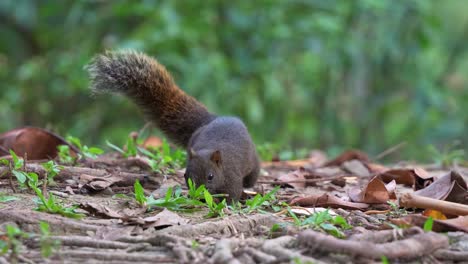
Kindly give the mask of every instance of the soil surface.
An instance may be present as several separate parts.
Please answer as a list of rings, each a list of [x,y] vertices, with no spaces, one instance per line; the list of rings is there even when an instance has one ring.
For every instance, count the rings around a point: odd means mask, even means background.
[[[84,214],[83,218],[75,219],[36,210],[36,195],[32,190],[21,189],[5,167],[0,167],[0,195],[17,197],[16,201],[0,202],[1,241],[8,243],[12,241],[6,234],[6,226],[16,226],[29,236],[17,238],[20,244],[16,253],[9,251],[0,257],[0,263],[225,263],[385,263],[386,259],[391,263],[468,263],[468,239],[466,218],[460,217],[461,223],[452,224],[441,219],[435,221],[432,229],[438,232],[425,232],[422,228],[431,212],[398,206],[398,198],[407,193],[414,193],[419,181],[425,187],[455,170],[467,182],[468,167],[444,168],[434,165],[424,166],[407,163],[384,166],[355,155],[329,161],[323,154],[314,154],[304,160],[263,163],[262,174],[254,189],[246,190],[242,208],[230,207],[223,209],[224,216],[207,218],[208,207],[199,207],[189,211],[171,211],[161,207],[147,208],[138,204],[134,197],[134,181],[139,178],[147,195],[153,195],[155,199],[164,197],[170,187],[182,186],[182,196],[188,196],[182,169],[172,174],[154,173],[136,159],[126,159],[110,156],[85,161],[73,166],[65,166],[47,188],[47,195],[52,195],[65,206],[76,206],[76,212]],[[409,184],[404,184],[401,176],[395,181],[372,182],[375,177],[396,168],[413,173]],[[265,195],[276,187],[281,186],[272,199],[249,211],[245,200],[252,200],[256,193]],[[350,227],[346,227],[330,220],[321,223],[317,220],[305,221],[318,212],[335,220],[340,215]],[[39,163],[29,161],[24,170],[36,172],[41,178],[45,174]],[[44,241],[53,241],[52,255],[46,258],[42,252]],[[50,236],[41,235],[40,221],[49,222]],[[455,219],[456,215],[445,214],[447,218]],[[340,234],[332,235],[336,229]]]

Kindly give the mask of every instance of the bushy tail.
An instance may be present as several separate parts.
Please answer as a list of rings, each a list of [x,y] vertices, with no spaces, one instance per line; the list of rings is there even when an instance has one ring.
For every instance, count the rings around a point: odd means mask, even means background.
[[[86,66],[90,76],[92,90],[97,93],[110,92],[115,92],[123,94],[132,99],[171,140],[180,145],[186,147],[192,134],[200,127],[208,123],[215,118],[203,105],[177,87],[168,71],[154,59],[142,53],[133,51],[115,51],[95,56],[89,65]]]

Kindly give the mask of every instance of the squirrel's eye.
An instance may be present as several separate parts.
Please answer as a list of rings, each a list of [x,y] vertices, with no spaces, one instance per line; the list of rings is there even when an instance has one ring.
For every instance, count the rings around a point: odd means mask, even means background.
[[[209,173],[208,178],[209,182],[210,181],[214,178],[214,175],[211,173]]]

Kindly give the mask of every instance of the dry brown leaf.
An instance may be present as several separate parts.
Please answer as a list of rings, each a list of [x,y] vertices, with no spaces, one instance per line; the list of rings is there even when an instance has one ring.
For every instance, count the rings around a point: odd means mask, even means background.
[[[277,179],[282,182],[287,182],[287,186],[288,184],[294,188],[305,188],[306,184],[305,182],[306,178],[305,176],[309,173],[302,167],[297,170],[282,175]]]
[[[387,170],[378,174],[381,179],[386,183],[391,182],[389,181],[395,180],[397,184],[403,184],[408,186],[412,186],[416,190],[423,188],[429,185],[433,182],[433,178],[428,172],[421,168],[414,168],[410,169],[393,169]]]
[[[348,194],[352,202],[358,202],[372,204],[386,203],[389,199],[396,199],[395,192],[396,185],[395,181],[392,181],[386,185],[377,175],[376,177],[372,178],[369,182],[362,190],[358,187],[353,188],[348,191]]]
[[[105,189],[116,183],[121,181],[120,177],[115,176],[111,176],[101,177],[84,174],[79,175],[79,184],[80,188],[83,187],[95,191],[100,191]]]
[[[163,142],[159,137],[153,136],[149,136],[143,143],[141,146],[144,148],[150,148],[148,147],[155,148],[160,148],[158,147],[162,146]]]
[[[129,218],[135,218],[140,215],[146,212],[146,208],[144,207],[131,208],[115,209],[105,205],[96,203],[89,202],[85,202],[80,204],[80,208],[87,211],[92,215],[106,218],[110,218],[121,219],[125,220]]]
[[[123,216],[119,213],[118,212],[107,207],[102,204],[93,203],[89,202],[85,202],[80,204],[80,208],[87,211],[92,215],[101,217],[110,218],[122,218]]]
[[[367,163],[366,166],[370,172],[374,174],[381,173],[385,171],[390,170],[388,168],[380,164],[374,163]]]
[[[345,201],[336,196],[330,195],[325,193],[321,195],[313,195],[305,197],[297,198],[293,199],[290,203],[290,205],[297,205],[307,207],[307,206],[322,207],[340,208],[347,209],[356,210],[365,209],[369,207],[369,205],[364,203],[358,203]]]
[[[35,127],[25,127],[8,131],[0,135],[0,155],[9,155],[8,150],[13,150],[18,156],[25,157],[25,152],[29,160],[54,159],[57,155],[57,146],[62,145],[66,145],[70,146],[71,154],[74,155],[79,152],[77,148],[67,142],[60,136],[44,129]]]
[[[179,216],[178,214],[171,211],[165,208],[160,212],[155,215],[143,218],[144,222],[145,220],[144,228],[158,228],[176,225],[183,225],[188,223],[187,219]]]
[[[359,160],[354,159],[352,160],[343,162],[342,167],[344,168],[343,169],[356,176],[365,177],[367,177],[371,175],[368,169],[363,163],[363,162]]]
[[[358,160],[364,163],[368,163],[369,159],[367,155],[363,152],[358,150],[349,150],[344,152],[334,159],[330,161],[326,162],[324,166],[338,166],[342,165],[345,161],[356,160]]]
[[[435,181],[427,187],[423,189],[416,191],[415,194],[418,195],[435,199],[448,201],[458,203],[464,204],[468,204],[468,194],[467,185],[464,179],[459,173],[455,171],[451,171],[451,172],[443,176]]]

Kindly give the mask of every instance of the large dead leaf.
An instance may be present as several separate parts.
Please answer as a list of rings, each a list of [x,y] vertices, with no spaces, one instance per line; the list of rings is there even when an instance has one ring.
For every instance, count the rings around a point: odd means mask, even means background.
[[[355,210],[365,209],[369,207],[369,205],[364,203],[358,203],[345,201],[335,196],[327,194],[323,194],[321,195],[311,195],[306,197],[296,198],[291,201],[289,205],[297,205],[306,207],[310,206],[317,207],[324,207],[339,208]]]
[[[155,215],[143,218],[144,222],[145,222],[144,227],[145,228],[158,228],[171,226],[176,225],[183,225],[188,223],[188,220],[171,211],[167,209],[164,209],[164,210],[160,212]]]
[[[432,176],[430,176],[428,172],[421,168],[416,168],[412,169],[394,169],[388,170],[379,174],[379,176],[383,182],[387,183],[393,180],[398,184],[403,184],[409,186],[413,186],[415,189],[420,187],[429,185],[433,180]]]
[[[367,155],[363,152],[358,150],[349,150],[344,152],[334,159],[330,161],[326,162],[324,166],[339,166],[343,164],[344,162],[354,160],[358,160],[364,163],[368,163],[369,159]]]
[[[468,194],[467,185],[463,178],[457,171],[452,171],[438,179],[426,188],[416,191],[415,194],[418,195],[431,198],[440,200],[444,200],[452,202],[464,204],[468,204]]]
[[[142,207],[134,208],[126,208],[118,209],[107,206],[103,204],[94,203],[90,202],[80,203],[80,208],[87,211],[92,215],[107,218],[126,219],[131,218],[135,218],[142,214],[146,212],[146,208]]]
[[[396,199],[395,191],[396,185],[395,181],[392,181],[387,184],[384,183],[380,178],[376,176],[370,180],[368,184],[364,186],[362,190],[358,187],[353,188],[348,191],[348,194],[352,202],[358,202],[363,203],[374,204],[385,203],[391,199]]]
[[[29,160],[53,159],[57,154],[57,146],[62,145],[69,145],[73,155],[79,152],[75,147],[71,145],[58,135],[44,129],[35,127],[25,127],[8,131],[0,135],[0,155],[8,155],[8,152],[11,148],[18,156],[25,157],[26,154]]]
[[[353,160],[342,162],[344,163],[342,165],[343,169],[356,176],[365,177],[367,177],[371,175],[369,169],[364,165],[362,161],[354,159]]]

